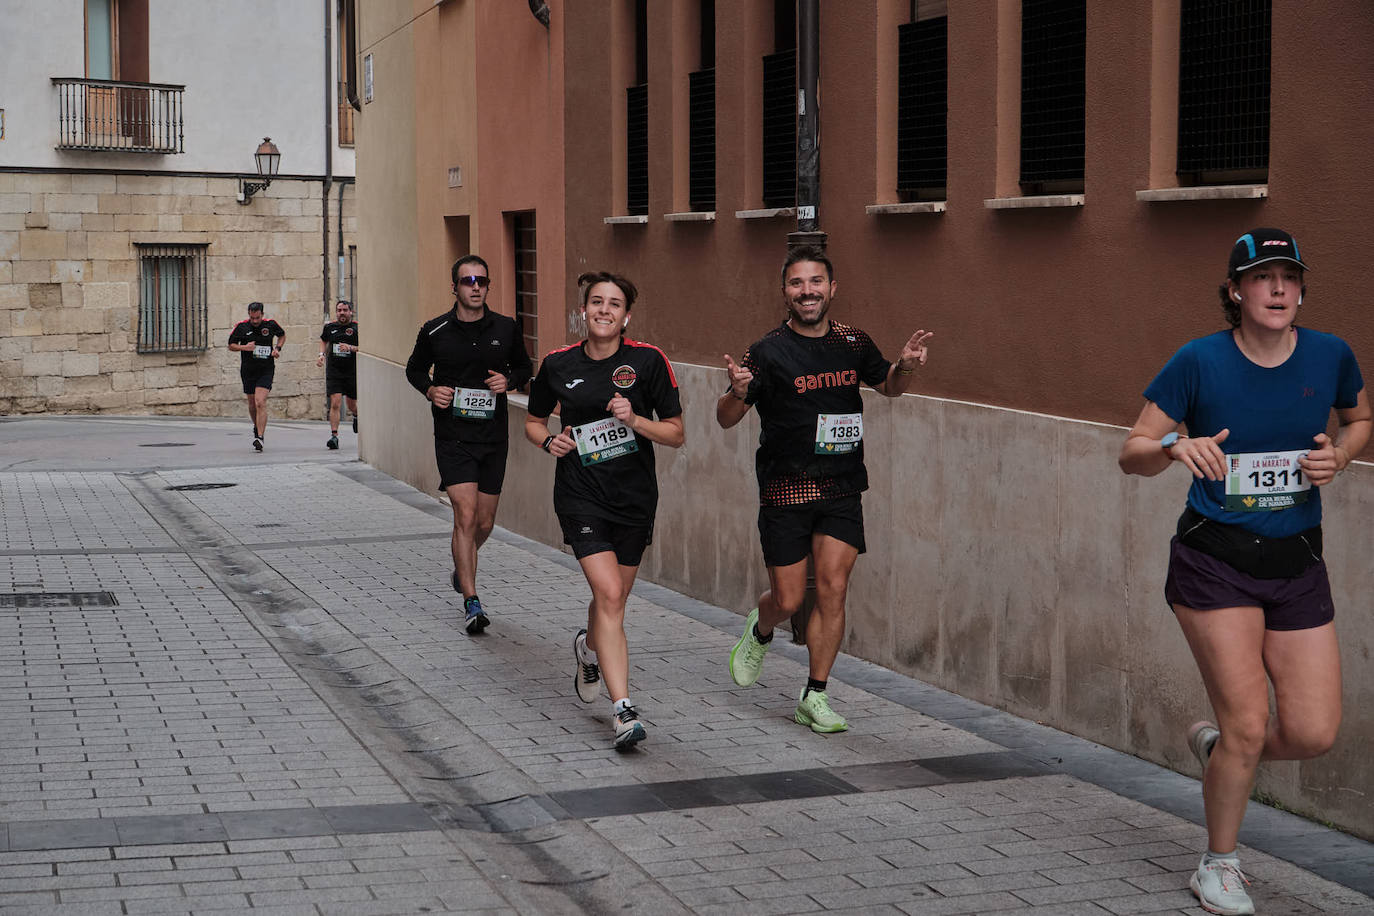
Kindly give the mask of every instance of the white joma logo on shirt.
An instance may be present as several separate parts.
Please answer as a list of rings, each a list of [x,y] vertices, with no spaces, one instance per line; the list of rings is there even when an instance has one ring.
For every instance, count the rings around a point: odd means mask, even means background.
[[[566,389],[573,389],[579,384],[583,383],[584,379],[580,378],[576,378],[565,384]]]

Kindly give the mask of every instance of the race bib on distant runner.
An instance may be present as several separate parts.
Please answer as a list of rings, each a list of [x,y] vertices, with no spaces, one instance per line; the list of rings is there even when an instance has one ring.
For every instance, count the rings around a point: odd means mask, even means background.
[[[863,439],[863,419],[860,413],[852,414],[818,414],[815,444],[815,454],[842,454],[854,451]]]
[[[271,346],[265,345],[256,345],[253,351],[253,355],[255,358],[270,359],[272,350]]]
[[[1298,462],[1309,451],[1304,449],[1284,452],[1264,453],[1241,453],[1228,455],[1228,468],[1225,506],[1228,511],[1252,512],[1282,509],[1307,502],[1311,484]]]
[[[333,346],[333,355],[341,357],[347,357],[352,355],[351,352],[345,349],[346,344],[336,343]]]
[[[617,418],[610,417],[605,419],[573,427],[571,433],[577,445],[578,454],[584,466],[594,465],[638,451],[637,440],[632,430]]]
[[[494,418],[496,407],[496,395],[488,389],[479,389],[457,388],[455,392],[452,410],[454,416],[465,419],[487,420]]]

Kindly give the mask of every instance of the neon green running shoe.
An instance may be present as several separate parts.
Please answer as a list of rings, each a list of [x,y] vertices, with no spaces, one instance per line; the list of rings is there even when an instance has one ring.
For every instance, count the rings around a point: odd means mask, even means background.
[[[808,726],[816,733],[825,734],[845,731],[848,727],[846,720],[834,712],[830,707],[827,694],[820,691],[808,691],[804,690],[795,711],[794,720],[799,724]]]
[[[754,634],[759,615],[759,608],[754,608],[746,618],[744,633],[732,649],[729,659],[729,666],[732,679],[738,685],[743,687],[753,685],[760,675],[764,658],[768,650],[768,644],[760,642]]]

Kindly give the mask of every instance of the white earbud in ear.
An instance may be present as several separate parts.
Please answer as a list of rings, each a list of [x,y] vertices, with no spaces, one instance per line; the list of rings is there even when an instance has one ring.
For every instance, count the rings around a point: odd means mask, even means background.
[[[1234,299],[1238,303],[1242,301],[1242,295],[1237,292],[1232,294]]]
[[[630,316],[628,314],[623,320],[622,328],[628,327],[628,325],[630,320]]]
[[[1304,291],[1300,291],[1298,301],[1298,305],[1302,304],[1305,293]]]

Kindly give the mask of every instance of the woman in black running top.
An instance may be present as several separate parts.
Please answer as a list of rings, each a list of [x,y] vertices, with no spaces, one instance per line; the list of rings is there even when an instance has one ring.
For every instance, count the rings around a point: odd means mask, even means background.
[[[603,675],[613,706],[614,747],[625,749],[644,739],[646,732],[628,693],[628,648],[623,625],[626,604],[644,551],[651,541],[658,496],[653,444],[680,447],[685,439],[678,387],[668,358],[657,348],[623,336],[638,291],[629,280],[604,271],[579,276],[587,338],[547,354],[531,387],[526,425],[526,438],[557,458],[553,503],[567,544],[571,546],[592,591],[587,627],[574,637],[576,691],[583,702],[595,702]],[[561,431],[553,435],[547,422],[556,407],[561,409]]]

